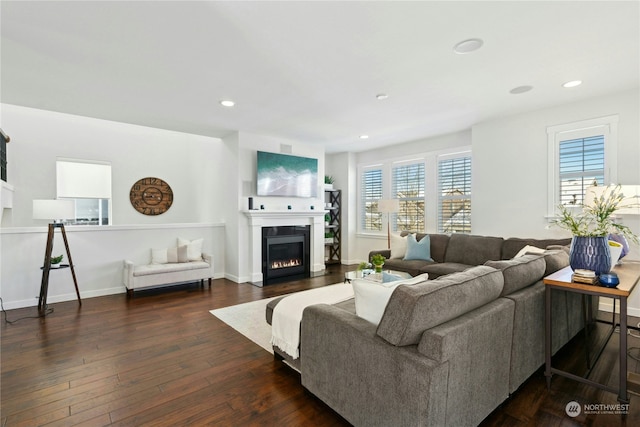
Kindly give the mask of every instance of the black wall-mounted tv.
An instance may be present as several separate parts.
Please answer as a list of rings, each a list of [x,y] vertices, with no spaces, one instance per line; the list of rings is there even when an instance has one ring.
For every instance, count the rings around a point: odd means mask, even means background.
[[[311,197],[317,197],[318,179],[318,160],[314,158],[309,158],[283,154],[257,151],[257,196],[266,196]]]

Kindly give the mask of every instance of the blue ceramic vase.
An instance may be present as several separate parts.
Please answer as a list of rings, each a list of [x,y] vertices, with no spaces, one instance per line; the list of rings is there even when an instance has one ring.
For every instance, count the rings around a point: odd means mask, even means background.
[[[611,268],[611,261],[607,236],[599,237],[588,237],[574,236],[572,240],[570,251],[570,265],[573,270],[580,269],[593,270],[597,275],[609,272]]]

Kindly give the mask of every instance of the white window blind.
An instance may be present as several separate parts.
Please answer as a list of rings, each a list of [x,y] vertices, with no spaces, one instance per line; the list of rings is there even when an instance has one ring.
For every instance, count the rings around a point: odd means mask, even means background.
[[[56,162],[56,177],[57,197],[75,200],[75,219],[73,224],[80,225],[108,225],[110,221],[111,177],[111,167],[110,163],[59,158]]]
[[[560,203],[564,205],[575,205],[583,203],[586,189],[595,182],[599,185],[604,185],[605,159],[605,140],[604,135],[596,135],[596,136],[559,141],[559,187]]]
[[[407,164],[392,167],[392,198],[399,199],[399,211],[391,216],[391,226],[394,231],[406,231],[425,232],[425,165],[423,161],[419,163]]]
[[[366,169],[362,172],[361,177],[361,231],[382,231],[382,215],[378,211],[378,201],[382,199],[383,191],[383,172],[381,168]]]
[[[438,232],[447,233],[471,233],[471,159],[470,154],[458,157],[442,159],[438,160]]]

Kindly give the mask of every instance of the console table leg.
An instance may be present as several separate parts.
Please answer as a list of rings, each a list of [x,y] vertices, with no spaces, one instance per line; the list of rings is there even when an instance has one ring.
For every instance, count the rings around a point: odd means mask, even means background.
[[[623,403],[629,403],[627,392],[627,317],[627,299],[623,296],[620,300],[620,346],[619,353],[620,361],[619,384],[619,391],[618,400]]]
[[[552,338],[551,315],[551,289],[547,285],[545,288],[545,375],[547,384],[547,388],[549,391],[551,384],[551,352]]]

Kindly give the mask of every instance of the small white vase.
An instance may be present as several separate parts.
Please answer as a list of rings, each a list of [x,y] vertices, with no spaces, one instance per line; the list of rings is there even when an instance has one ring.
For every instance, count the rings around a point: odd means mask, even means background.
[[[611,269],[613,269],[618,262],[622,253],[623,249],[623,245],[615,241],[611,240],[608,241],[611,260]]]

